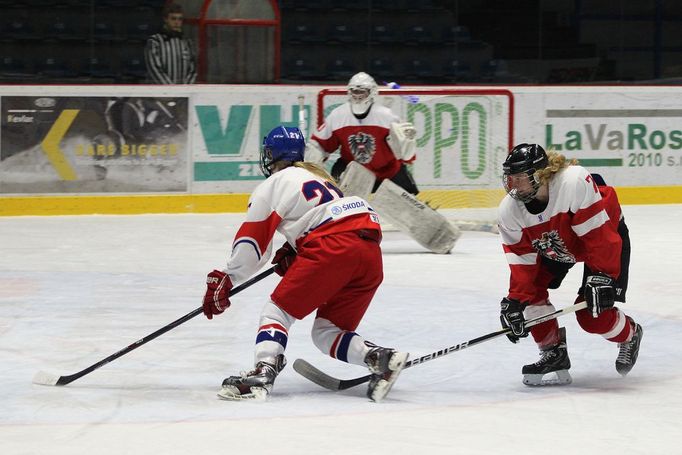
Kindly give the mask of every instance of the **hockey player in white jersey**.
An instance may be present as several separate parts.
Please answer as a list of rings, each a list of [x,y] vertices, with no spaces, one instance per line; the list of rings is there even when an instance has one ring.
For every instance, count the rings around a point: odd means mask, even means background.
[[[219,397],[228,400],[263,399],[270,393],[276,377],[286,365],[285,352],[289,331],[294,322],[316,311],[312,332],[313,342],[322,352],[341,361],[367,366],[372,375],[367,394],[374,401],[379,401],[386,396],[406,362],[409,354],[371,344],[355,332],[383,278],[383,269],[380,245],[381,233],[378,216],[366,201],[356,196],[345,197],[325,170],[314,164],[304,162],[305,141],[299,128],[277,126],[264,139],[261,154],[261,167],[266,179],[251,194],[245,221],[238,230],[226,268],[209,273],[203,307],[205,315],[210,319],[230,307],[229,292],[234,283],[242,282],[267,263],[271,254],[275,230],[286,238],[286,243],[276,253],[272,262],[277,273],[283,277],[263,308],[256,337],[254,369],[225,379]]]
[[[525,317],[533,318],[556,310],[549,299],[549,290],[558,288],[569,270],[578,262],[584,262],[582,283],[575,303],[587,302],[588,308],[576,312],[577,323],[587,332],[600,335],[609,342],[618,344],[619,350],[615,364],[616,371],[625,377],[636,363],[643,332],[642,327],[613,304],[624,303],[627,288],[630,253],[629,233],[614,189],[606,185],[600,177],[553,151],[547,153],[540,145],[522,143],[511,149],[503,165],[504,184],[507,194],[499,206],[499,230],[511,272],[509,294],[502,299],[500,317],[503,327],[512,328],[508,338],[515,343],[529,334],[524,325]],[[566,384],[571,382],[569,359],[564,331],[555,319],[532,327],[530,331],[541,352],[541,360],[522,368],[523,382],[528,385]]]
[[[410,122],[402,122],[390,109],[375,102],[378,92],[377,84],[369,74],[361,72],[353,76],[348,83],[348,102],[337,107],[327,117],[323,125],[313,134],[306,150],[306,161],[323,164],[338,148],[340,156],[331,169],[332,176],[340,181],[340,188],[346,194],[367,198],[372,193],[376,193],[373,203],[379,213],[390,218],[397,226],[408,233],[423,246],[437,253],[446,253],[450,251],[459,235],[458,229],[450,224],[443,216],[415,197],[420,192],[407,166],[415,160],[416,129]]]

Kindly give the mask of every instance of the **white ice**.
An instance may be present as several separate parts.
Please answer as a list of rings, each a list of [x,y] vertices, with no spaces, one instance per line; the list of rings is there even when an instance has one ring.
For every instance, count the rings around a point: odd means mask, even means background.
[[[559,319],[567,328],[574,384],[555,388],[528,388],[521,383],[520,367],[539,358],[530,338],[515,346],[502,337],[405,370],[384,403],[368,402],[363,386],[336,393],[319,388],[287,367],[278,378],[271,398],[265,403],[220,401],[215,395],[223,378],[250,367],[259,312],[278,280],[274,275],[233,297],[230,310],[210,322],[200,315],[63,388],[31,384],[32,376],[41,369],[60,376],[78,372],[199,307],[207,271],[223,267],[242,214],[43,217],[0,218],[0,454],[231,454],[235,453],[330,454],[442,453],[447,454],[681,454],[679,430],[682,419],[682,283],[680,276],[682,205],[624,206],[632,238],[632,260],[627,303],[621,307],[645,327],[638,364],[625,379],[615,373],[616,346],[580,330],[572,314]],[[414,358],[498,330],[498,302],[506,292],[508,271],[497,235],[465,232],[450,255],[431,255],[401,233],[388,232],[384,241],[385,280],[358,331],[370,340],[409,351]],[[333,375],[348,379],[366,374],[365,369],[335,361],[318,352],[310,340],[311,316],[292,328],[287,353],[290,362],[302,357]],[[552,296],[557,308],[572,304],[582,272],[577,266]]]

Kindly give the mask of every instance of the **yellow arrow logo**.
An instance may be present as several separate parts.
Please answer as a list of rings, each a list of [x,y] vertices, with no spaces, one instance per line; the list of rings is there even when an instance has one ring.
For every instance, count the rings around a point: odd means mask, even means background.
[[[77,179],[77,174],[68,161],[60,148],[60,142],[73,122],[79,111],[75,109],[65,109],[59,116],[41,143],[42,148],[50,162],[60,177],[64,180],[69,181]]]

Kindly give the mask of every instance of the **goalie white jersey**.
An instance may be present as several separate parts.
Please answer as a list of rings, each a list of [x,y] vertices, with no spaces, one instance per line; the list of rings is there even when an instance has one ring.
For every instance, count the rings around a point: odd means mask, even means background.
[[[365,118],[358,119],[352,112],[349,103],[345,103],[332,111],[326,118],[325,122],[311,138],[320,144],[321,148],[327,153],[331,153],[340,148],[341,158],[347,162],[356,161],[372,171],[380,179],[392,178],[400,169],[401,161],[396,158],[387,141],[392,123],[400,122],[399,118],[388,108],[375,103]]]
[[[319,236],[362,229],[372,229],[380,232],[379,218],[366,201],[358,197],[344,197],[340,190],[332,183],[302,168],[296,167],[289,167],[273,174],[256,188],[249,199],[246,219],[236,234],[226,271],[234,283],[243,281],[252,275],[268,261],[272,250],[272,241],[276,231],[281,233],[291,245],[296,247],[305,241]]]

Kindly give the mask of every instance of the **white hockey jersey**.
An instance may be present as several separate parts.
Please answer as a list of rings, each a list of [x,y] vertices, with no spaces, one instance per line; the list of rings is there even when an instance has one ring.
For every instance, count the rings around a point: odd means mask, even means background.
[[[375,173],[379,179],[391,178],[400,170],[401,163],[395,156],[387,141],[391,124],[401,120],[387,107],[374,103],[366,117],[359,120],[352,112],[349,103],[344,103],[333,110],[327,117],[324,124],[319,127],[317,132],[312,135],[311,139],[317,141],[325,152],[331,153],[340,148],[340,153],[343,160],[347,162],[356,161]]]
[[[531,214],[523,204],[507,195],[500,204],[498,212],[499,231],[502,238],[504,252],[511,270],[509,297],[525,302],[535,303],[547,297],[547,285],[553,277],[542,265],[541,256],[553,261],[570,265],[583,261],[591,270],[601,272],[615,278],[620,275],[621,238],[618,232],[618,225],[622,215],[615,191],[610,186],[597,186],[589,172],[581,166],[570,166],[556,173],[549,183],[549,202],[541,213]]]
[[[238,231],[233,242],[231,256],[225,270],[234,284],[245,280],[266,264],[271,255],[273,238],[276,231],[281,233],[291,245],[297,248],[307,240],[324,235],[361,229],[372,229],[380,232],[379,218],[366,201],[358,197],[343,197],[342,193],[331,183],[304,169],[291,166],[275,173],[258,186],[251,195],[245,220]]]

